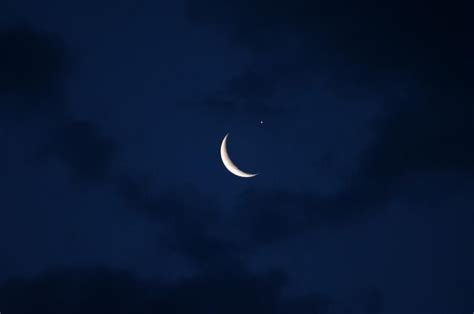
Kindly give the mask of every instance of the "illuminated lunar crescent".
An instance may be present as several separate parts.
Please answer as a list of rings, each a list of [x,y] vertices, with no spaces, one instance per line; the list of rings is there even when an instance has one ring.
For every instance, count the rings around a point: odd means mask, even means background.
[[[229,134],[227,134],[224,138],[221,145],[220,149],[220,153],[222,161],[227,170],[231,172],[233,174],[240,177],[247,178],[253,177],[257,175],[258,174],[253,174],[244,172],[237,167],[232,161],[229,156],[227,150],[227,139]]]

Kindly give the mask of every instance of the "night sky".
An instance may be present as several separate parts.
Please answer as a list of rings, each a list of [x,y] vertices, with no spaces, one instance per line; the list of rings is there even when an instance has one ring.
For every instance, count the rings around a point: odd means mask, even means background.
[[[467,1],[452,1],[442,4],[426,1],[190,0],[162,1],[89,0],[75,1],[35,0],[3,0],[0,4],[0,312],[4,314],[142,314],[241,314],[260,313],[291,314],[471,314],[474,310],[474,70],[473,17]],[[248,179],[236,177],[225,169],[219,155],[220,142],[228,132],[230,156],[241,169],[260,174]]]

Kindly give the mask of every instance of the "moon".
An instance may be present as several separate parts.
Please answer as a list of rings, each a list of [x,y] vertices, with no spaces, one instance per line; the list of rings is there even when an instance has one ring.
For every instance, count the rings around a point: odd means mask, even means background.
[[[221,158],[224,165],[228,171],[235,175],[239,177],[246,178],[250,178],[255,176],[258,174],[247,173],[239,169],[232,161],[229,156],[227,149],[227,139],[229,134],[226,134],[221,144],[220,151]]]

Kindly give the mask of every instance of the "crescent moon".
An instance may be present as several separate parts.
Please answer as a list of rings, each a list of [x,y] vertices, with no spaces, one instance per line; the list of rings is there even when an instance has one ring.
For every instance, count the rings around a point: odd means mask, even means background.
[[[229,134],[227,134],[224,138],[221,144],[220,151],[221,158],[224,165],[228,171],[235,175],[239,177],[248,178],[256,176],[258,174],[247,173],[239,169],[232,161],[229,156],[227,149],[227,139]]]

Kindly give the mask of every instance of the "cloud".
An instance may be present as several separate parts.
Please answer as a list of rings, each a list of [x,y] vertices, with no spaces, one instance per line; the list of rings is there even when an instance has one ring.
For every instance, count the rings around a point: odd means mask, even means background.
[[[152,183],[148,178],[139,179],[125,176],[117,181],[116,190],[120,199],[131,209],[154,221],[158,222],[163,228],[162,237],[170,250],[184,256],[194,262],[201,271],[224,269],[236,269],[241,267],[239,255],[240,249],[234,241],[230,232],[226,228],[225,220],[218,207],[202,195],[192,186],[178,186],[161,189],[157,192],[152,190]]]
[[[147,292],[147,287],[126,273],[99,270],[82,272],[68,271],[47,273],[32,279],[13,279],[4,284],[0,289],[2,311],[21,314],[32,313],[125,313],[135,312],[140,313],[152,313],[154,302]]]
[[[360,221],[378,212],[389,199],[389,188],[372,185],[368,182],[354,182],[335,194],[325,195],[309,192],[297,192],[289,190],[265,189],[257,188],[245,190],[241,195],[237,196],[233,210],[227,212],[202,195],[193,187],[172,187],[168,189],[154,189],[151,180],[126,177],[119,181],[117,192],[122,201],[132,210],[160,224],[161,233],[160,240],[165,242],[168,248],[192,261],[199,270],[205,272],[220,269],[237,269],[242,268],[246,259],[264,246],[284,241],[292,237],[317,230],[323,227],[335,227]]]
[[[290,2],[282,0],[234,1],[223,4],[214,0],[200,1],[188,0],[188,17],[197,24],[216,29],[237,43],[255,51],[282,49],[290,37],[303,38],[305,45],[303,50],[316,49],[342,53],[347,58],[362,58],[374,65],[399,66],[410,60],[422,61],[421,59],[431,58],[440,53],[469,55],[462,52],[450,52],[452,47],[442,47],[447,42],[456,43],[460,45],[467,45],[458,41],[468,34],[465,22],[469,21],[467,13],[462,10],[465,3],[459,2],[457,6],[447,8],[434,3],[427,5],[421,2],[403,1],[389,1],[383,6],[377,6],[371,1],[361,1],[357,2],[342,0],[333,2],[296,0]],[[427,44],[436,44],[442,51],[431,50]],[[444,24],[439,21],[439,13],[444,13]]]
[[[316,313],[325,314],[360,313],[373,314],[392,313],[406,305],[405,313],[416,314],[423,308],[431,313],[461,312],[469,310],[472,305],[473,288],[471,284],[461,283],[455,294],[444,295],[440,303],[427,304],[425,300],[419,300],[418,307],[414,307],[410,300],[400,298],[396,295],[391,295],[373,287],[353,291],[335,292],[331,295],[317,293],[298,295],[286,293],[287,279],[284,273],[276,271],[269,271],[265,273],[237,272],[217,273],[190,277],[174,284],[157,279],[145,280],[134,276],[129,273],[113,269],[99,268],[97,269],[72,269],[49,271],[31,278],[11,278],[0,285],[0,304],[2,311],[19,314],[42,313],[107,313],[211,313],[275,313],[279,314],[300,313],[305,314]],[[448,306],[442,306],[448,300],[462,300],[462,304],[450,302]],[[386,299],[392,299],[392,303],[388,303]],[[464,295],[459,299],[459,294]]]
[[[46,313],[146,313],[187,313],[191,311],[199,313],[210,313],[214,311],[230,313],[239,313],[243,311],[250,313],[275,312],[281,304],[279,293],[281,285],[279,277],[271,276],[253,276],[249,274],[229,274],[217,277],[193,278],[175,285],[164,285],[157,282],[145,282],[133,277],[130,274],[103,269],[82,271],[59,271],[47,273],[32,279],[12,279],[0,288],[0,302],[3,311],[20,314],[37,312]]]
[[[218,218],[211,202],[203,197],[193,186],[181,186],[161,188],[159,193],[153,190],[151,179],[145,178],[138,178],[130,176],[124,176],[117,180],[116,190],[119,196],[127,205],[152,219],[158,219],[163,222],[172,224],[179,223],[188,228],[201,228],[206,226],[209,222],[213,222]]]
[[[345,313],[344,311],[359,311],[365,309],[360,303],[367,299],[367,295],[358,296],[348,304],[320,295],[309,295],[294,297],[286,296],[283,290],[286,284],[285,274],[277,272],[258,274],[235,272],[193,277],[174,284],[169,284],[158,281],[145,281],[134,277],[128,273],[101,268],[103,269],[69,270],[48,272],[33,278],[12,278],[0,287],[0,303],[4,312],[21,314],[32,313],[125,313],[237,313],[316,313]],[[362,313],[383,313],[371,308]]]
[[[375,141],[368,151],[366,162],[362,170],[362,175],[380,184],[388,184],[406,175],[429,173],[451,173],[470,176],[474,175],[474,143],[471,138],[474,133],[474,110],[471,104],[464,99],[458,99],[453,93],[443,95],[435,95],[436,99],[430,98],[426,100],[424,104],[414,107],[403,107],[397,112],[382,121],[380,131]]]
[[[282,92],[293,95],[301,95],[301,89],[309,89],[324,82],[324,87],[344,96],[349,88],[369,86],[375,94],[382,84],[390,85],[401,79],[420,82],[420,91],[426,93],[448,86],[460,86],[472,81],[468,64],[474,51],[465,39],[470,35],[468,10],[463,1],[448,7],[409,1],[389,1],[383,6],[378,6],[372,1],[285,1],[281,0],[233,1],[223,3],[213,0],[201,1],[187,0],[188,16],[193,23],[217,32],[240,48],[251,52],[253,60],[243,68],[240,77],[254,87],[256,91],[252,96],[242,91],[229,98],[225,91],[232,89],[233,79],[226,82],[220,91],[210,94],[203,106],[216,113],[229,112],[241,115],[251,115],[255,112],[280,112],[276,101]],[[258,84],[247,78],[247,72],[253,72],[266,85]],[[290,94],[296,84],[300,89]],[[261,101],[263,92],[267,101]],[[443,15],[443,21],[438,20]]]
[[[373,185],[369,182],[354,182],[336,193],[328,195],[324,195],[313,192],[299,192],[288,190],[266,189],[251,189],[247,190],[239,196],[235,207],[236,217],[232,218],[233,224],[239,224],[238,230],[243,230],[249,236],[247,246],[255,249],[262,245],[283,241],[288,238],[317,230],[324,227],[336,227],[355,223],[376,214],[382,210],[390,198],[388,187]]]
[[[37,30],[29,26],[19,26],[0,30],[0,43],[2,47],[0,57],[0,110],[8,120],[8,124],[17,124],[27,128],[32,125],[18,123],[25,118],[41,118],[42,124],[34,124],[35,128],[44,128],[36,134],[43,134],[44,143],[40,143],[38,155],[40,160],[45,161],[57,160],[67,167],[75,178],[89,181],[104,180],[110,173],[111,166],[118,153],[117,145],[113,140],[105,136],[96,124],[90,121],[83,121],[75,119],[71,114],[64,96],[67,78],[72,74],[73,66],[73,57],[70,50],[61,38],[55,35]],[[39,141],[35,137],[34,142]]]
[[[64,42],[59,38],[51,34],[38,31],[28,26],[0,30],[0,41],[2,48],[0,52],[0,95],[1,100],[0,111],[21,116],[27,116],[57,113],[63,110],[60,99],[62,96],[63,80],[68,74],[71,60]]]
[[[89,121],[83,121],[71,119],[65,121],[65,124],[58,127],[53,131],[50,139],[45,148],[45,153],[57,160],[68,168],[73,176],[83,179],[95,181],[103,181],[111,176],[111,168],[113,163],[117,157],[118,149],[116,142],[104,135],[97,125]]]
[[[202,111],[216,115],[228,116],[231,115],[256,117],[289,116],[299,109],[294,105],[289,105],[285,102],[279,101],[276,96],[282,84],[283,77],[290,74],[280,72],[278,68],[266,69],[257,69],[253,66],[252,69],[246,69],[222,84],[221,89],[204,95],[199,101],[185,102],[185,107],[202,110]],[[289,88],[287,83],[285,89]]]

